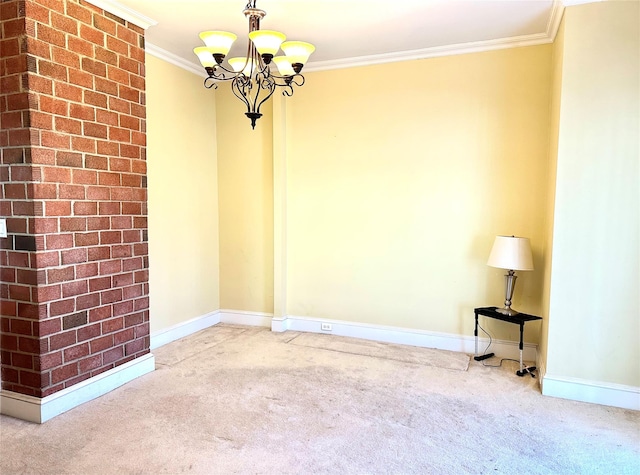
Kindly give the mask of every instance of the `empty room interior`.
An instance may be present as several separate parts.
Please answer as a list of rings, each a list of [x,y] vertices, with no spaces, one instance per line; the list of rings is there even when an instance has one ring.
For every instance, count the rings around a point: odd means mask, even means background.
[[[517,473],[608,473],[637,473],[640,468],[640,6],[637,1],[478,1],[389,2],[253,1],[185,2],[50,0],[1,1],[0,122],[2,196],[0,238],[1,355],[0,432],[3,473],[177,473]],[[203,83],[219,66],[203,69],[192,49],[202,45],[198,31],[227,27],[238,35],[238,55],[245,55],[247,23],[243,9],[265,9],[260,28],[277,30],[316,46],[300,74],[294,70],[262,105],[254,128],[240,95],[266,86],[235,90],[226,77]],[[506,438],[495,446],[473,439],[493,459],[475,457],[471,441],[458,462],[455,454],[433,455],[463,435],[430,442],[459,412],[467,431],[513,431],[512,416],[541,452],[529,452]],[[539,8],[528,24],[507,24],[499,37],[474,37],[470,27],[462,41],[444,19],[469,18],[489,8]],[[169,456],[172,436],[199,419],[189,407],[216,412],[216,421],[229,430],[204,448],[209,429],[187,443],[175,435],[182,454]],[[528,264],[492,263],[499,242],[526,240]],[[492,395],[522,414],[491,413],[475,428],[473,396],[491,406]],[[599,432],[580,431],[586,445],[579,449],[562,427],[587,427],[586,413]],[[561,445],[585,451],[591,467],[561,452]],[[175,25],[195,23],[189,51]],[[165,452],[143,435],[145,431],[167,438]],[[543,443],[545,423],[552,427],[552,442]],[[225,449],[224,462],[215,465],[215,451]],[[29,439],[31,455],[15,452]],[[120,412],[138,423],[114,422]],[[383,34],[397,50],[384,51]],[[517,324],[519,315],[539,317]],[[105,462],[89,462],[95,451]],[[72,463],[60,466],[67,450]]]

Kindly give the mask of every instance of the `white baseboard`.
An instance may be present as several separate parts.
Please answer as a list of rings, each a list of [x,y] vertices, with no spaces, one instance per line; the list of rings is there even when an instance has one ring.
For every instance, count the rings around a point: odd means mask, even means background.
[[[221,322],[221,318],[220,311],[218,310],[174,325],[156,332],[152,332],[150,336],[150,346],[151,350],[159,347],[171,342],[190,335]]]
[[[153,355],[149,353],[103,373],[46,397],[38,398],[4,390],[0,391],[0,413],[9,416],[36,423],[43,423],[52,418],[84,403],[97,398],[145,374],[155,370],[155,360]]]
[[[640,387],[628,386],[597,381],[592,381],[568,377],[562,377],[545,374],[542,379],[542,395],[579,401],[636,410],[640,410]]]
[[[475,338],[472,336],[435,332],[397,327],[306,317],[288,316],[283,319],[273,319],[272,328],[276,326],[279,332],[287,330],[331,334],[369,340],[462,352],[469,354],[475,354]],[[489,350],[500,357],[507,358],[519,359],[518,342],[499,340],[494,339]],[[537,345],[525,343],[523,351],[523,360],[528,361],[536,361]],[[479,338],[479,352],[483,352],[489,343],[489,339]],[[322,323],[331,325],[331,331],[322,331]]]
[[[268,313],[224,309],[219,311],[220,317],[220,322],[231,324],[252,326],[267,327],[271,327],[272,323],[273,315]]]

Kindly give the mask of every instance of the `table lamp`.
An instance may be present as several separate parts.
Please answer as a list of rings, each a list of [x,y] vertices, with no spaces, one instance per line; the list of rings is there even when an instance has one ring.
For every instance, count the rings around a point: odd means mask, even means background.
[[[520,313],[511,308],[511,304],[517,277],[515,274],[515,270],[529,271],[534,269],[533,264],[530,243],[528,238],[511,236],[496,236],[496,238],[488,260],[487,265],[508,270],[508,274],[505,275],[505,299],[504,308],[497,308],[496,311],[502,314],[511,316]]]

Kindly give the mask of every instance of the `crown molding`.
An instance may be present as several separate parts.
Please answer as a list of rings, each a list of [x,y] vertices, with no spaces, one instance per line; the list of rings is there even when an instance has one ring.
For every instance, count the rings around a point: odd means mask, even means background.
[[[170,52],[148,42],[145,42],[145,52],[151,55],[199,76],[204,78],[208,77],[202,66],[198,65]]]
[[[304,72],[320,71],[345,68],[366,66],[404,61],[416,60],[480,52],[551,43],[554,39],[545,34],[542,33],[504,39],[474,42],[398,52],[325,61],[313,62],[304,67]]]
[[[158,22],[114,0],[87,0],[91,4],[117,16],[146,30],[148,27],[158,24]]]
[[[603,0],[555,0],[553,4],[545,33],[465,43],[382,54],[313,62],[308,63],[304,68],[304,72],[312,72],[374,65],[431,58],[489,51],[528,46],[532,46],[552,43],[555,39],[564,11],[565,6],[568,2],[583,3]],[[207,75],[200,65],[182,58],[153,44],[146,42],[146,52],[152,55],[200,76],[206,79]]]

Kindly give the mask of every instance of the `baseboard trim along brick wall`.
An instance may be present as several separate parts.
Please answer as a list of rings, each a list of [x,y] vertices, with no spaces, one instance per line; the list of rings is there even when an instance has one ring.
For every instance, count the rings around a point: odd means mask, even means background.
[[[82,382],[44,398],[39,398],[5,390],[0,391],[0,413],[31,422],[43,423],[86,402],[97,398],[139,377],[155,370],[155,360],[152,354],[148,354],[105,372],[95,377]]]

